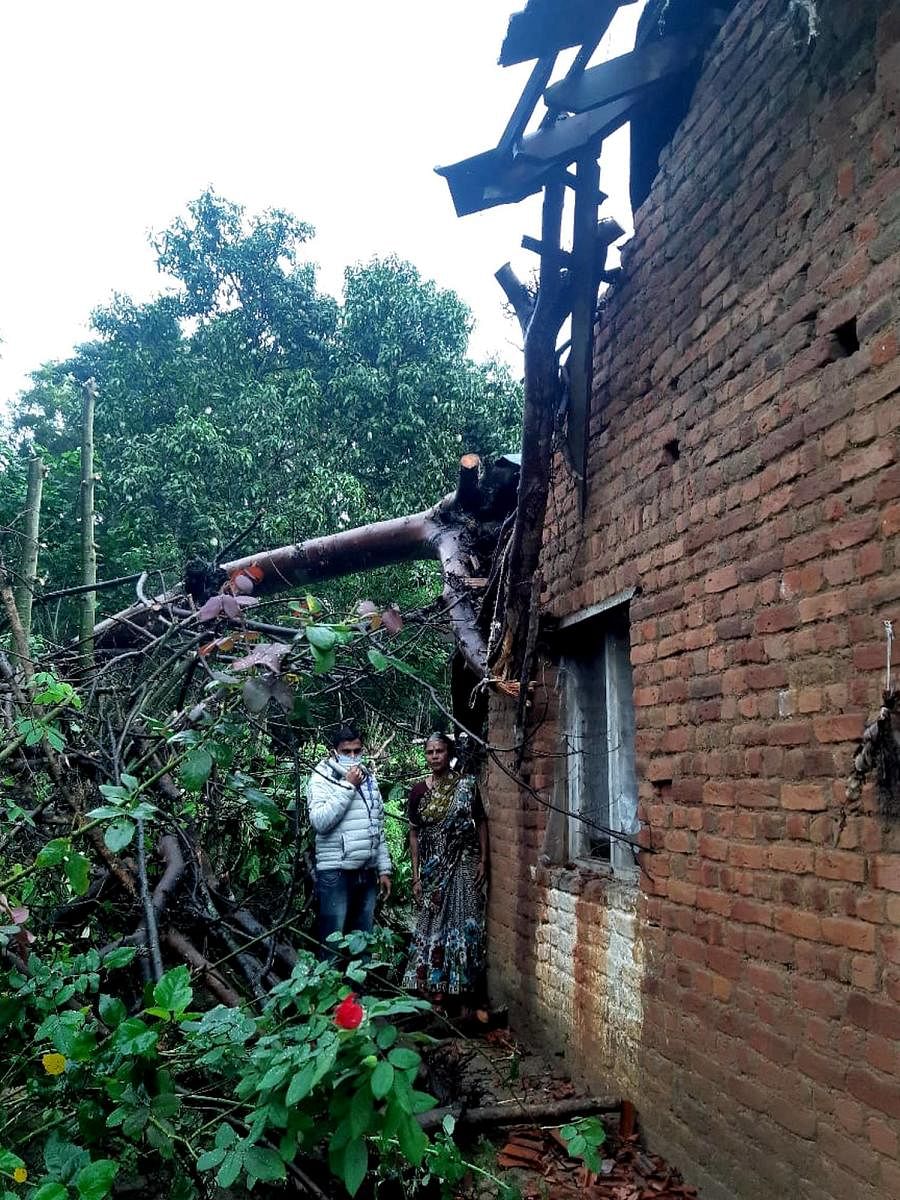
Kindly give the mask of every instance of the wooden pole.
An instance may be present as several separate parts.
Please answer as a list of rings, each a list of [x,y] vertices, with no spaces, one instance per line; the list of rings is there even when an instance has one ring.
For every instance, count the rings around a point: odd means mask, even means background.
[[[28,468],[26,503],[24,518],[25,527],[19,573],[19,582],[15,596],[16,604],[21,620],[26,647],[30,637],[32,609],[39,554],[39,536],[43,481],[47,472],[41,457],[34,457],[29,461]]]
[[[93,441],[94,410],[97,391],[95,380],[91,378],[84,383],[82,391],[81,472],[80,510],[81,536],[82,586],[93,587],[97,581],[96,547],[94,540],[94,497],[95,487]],[[81,652],[86,663],[92,665],[93,661],[96,596],[94,591],[86,591],[81,600],[80,638]]]
[[[596,238],[597,234],[597,202],[599,187],[598,146],[595,142],[577,163],[572,261],[572,297],[571,349],[569,357],[569,403],[567,436],[578,489],[580,516],[585,512],[589,429],[591,402],[593,329],[597,292]]]

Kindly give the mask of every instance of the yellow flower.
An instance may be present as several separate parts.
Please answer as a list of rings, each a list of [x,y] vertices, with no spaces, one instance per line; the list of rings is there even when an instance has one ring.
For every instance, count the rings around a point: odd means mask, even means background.
[[[62,1074],[66,1067],[66,1059],[62,1054],[56,1053],[47,1053],[42,1056],[42,1064],[45,1071],[49,1074],[54,1076]]]
[[[26,1168],[22,1167],[16,1167],[13,1172],[13,1178],[16,1183],[22,1183],[26,1181],[28,1174]]]

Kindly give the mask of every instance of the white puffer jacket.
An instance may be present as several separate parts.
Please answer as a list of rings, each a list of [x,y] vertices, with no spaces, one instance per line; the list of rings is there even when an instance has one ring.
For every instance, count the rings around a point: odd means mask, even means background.
[[[316,866],[319,871],[339,869],[353,870],[368,867],[376,868],[380,874],[390,874],[391,862],[384,834],[384,806],[376,780],[369,774],[358,788],[347,783],[335,768],[334,760],[327,758],[321,761],[311,775],[307,790],[309,817],[316,834]]]

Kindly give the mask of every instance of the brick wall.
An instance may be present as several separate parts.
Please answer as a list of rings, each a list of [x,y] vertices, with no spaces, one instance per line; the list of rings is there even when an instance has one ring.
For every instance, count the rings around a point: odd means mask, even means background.
[[[652,853],[638,882],[541,863],[547,808],[497,768],[488,779],[494,873],[490,913],[492,985],[517,1019],[603,1089],[617,1088],[637,1101],[649,1138],[703,1188],[703,1200],[883,1200],[900,1194],[900,832],[879,818],[868,789],[860,812],[843,813],[844,784],[855,740],[878,707],[883,677],[883,620],[900,621],[900,375],[898,299],[900,272],[900,2],[817,0],[823,31],[812,55],[798,53],[785,20],[786,0],[749,0],[736,6],[709,55],[690,110],[668,151],[625,254],[626,278],[604,305],[596,346],[590,495],[583,524],[564,467],[558,468],[545,541],[545,612],[563,617],[638,584],[631,614],[641,816]],[[552,665],[546,663],[534,699],[534,741],[522,771],[539,798],[550,798],[559,742]],[[492,740],[512,745],[512,712],[501,697],[491,703]]]

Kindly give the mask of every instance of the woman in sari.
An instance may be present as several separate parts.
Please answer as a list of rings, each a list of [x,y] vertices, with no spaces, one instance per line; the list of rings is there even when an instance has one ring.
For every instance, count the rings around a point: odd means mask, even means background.
[[[419,911],[404,986],[428,996],[436,1006],[443,1006],[448,996],[461,1005],[465,1016],[477,1005],[476,1016],[484,1021],[485,926],[484,919],[487,866],[487,827],[475,779],[451,770],[453,746],[447,734],[436,733],[427,738],[425,753],[431,774],[410,790],[408,801],[413,888]]]

